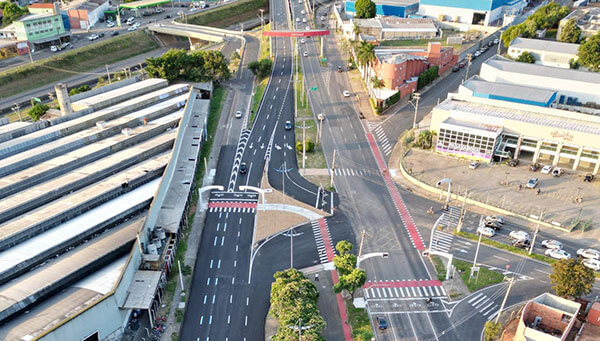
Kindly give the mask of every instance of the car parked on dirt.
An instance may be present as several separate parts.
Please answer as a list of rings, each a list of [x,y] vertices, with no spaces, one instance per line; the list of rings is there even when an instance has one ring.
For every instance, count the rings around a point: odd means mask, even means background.
[[[539,163],[534,163],[529,166],[529,171],[536,172],[540,167]]]
[[[589,259],[593,259],[600,260],[600,251],[593,249],[590,248],[586,249],[580,249],[576,252],[578,256],[584,258]]]
[[[556,240],[543,240],[541,244],[544,247],[548,249],[561,250],[563,247],[562,243]]]
[[[478,168],[479,164],[479,163],[474,161],[469,164],[469,169],[475,170],[474,169]]]
[[[562,168],[558,167],[557,167],[553,169],[552,174],[555,177],[559,177],[564,174],[564,170]]]
[[[526,188],[533,189],[537,187],[538,183],[538,179],[536,178],[531,178],[526,185]]]
[[[519,160],[517,159],[512,159],[507,162],[507,165],[511,167],[515,167],[519,165]]]
[[[547,165],[543,167],[541,171],[542,174],[550,174],[553,168],[551,165]]]
[[[565,259],[570,259],[571,257],[571,255],[567,252],[563,250],[559,249],[549,249],[545,251],[545,255],[555,259],[560,259],[558,260]]]

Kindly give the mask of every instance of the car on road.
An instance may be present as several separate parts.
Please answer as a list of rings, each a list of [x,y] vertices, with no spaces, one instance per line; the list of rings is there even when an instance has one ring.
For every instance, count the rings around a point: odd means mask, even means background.
[[[552,175],[555,177],[559,177],[564,174],[564,170],[562,168],[558,167],[557,167],[552,170]]]
[[[485,227],[487,227],[491,228],[495,230],[499,230],[501,229],[501,225],[497,222],[493,221],[485,221],[484,224]]]
[[[304,15],[306,13],[305,10],[301,10],[301,14]]]
[[[302,20],[303,23],[306,23],[307,21],[306,17],[305,19],[304,17]]]
[[[236,118],[241,118],[243,116],[241,111],[237,111],[235,115]]]
[[[300,43],[304,44],[306,41],[303,37],[300,41]]]
[[[99,38],[98,35],[94,34],[90,35],[88,38],[88,40],[91,41],[95,40]]]
[[[291,130],[293,126],[292,125],[291,121],[286,121],[284,125],[286,131],[287,130]]]
[[[550,171],[551,173],[553,167],[551,165],[547,165],[543,167],[541,171],[542,174],[550,174]]]
[[[379,330],[383,330],[387,329],[388,325],[386,318],[383,316],[377,316],[376,319],[377,323],[377,327]]]
[[[51,52],[56,52],[60,51],[60,48],[54,45],[53,44],[50,48]]]
[[[531,178],[526,185],[527,188],[534,189],[538,184],[538,179],[536,178]]]
[[[305,30],[307,31],[310,30],[310,26],[306,26]]]
[[[542,246],[548,249],[561,250],[563,247],[562,243],[556,240],[543,240],[541,244],[542,244]]]
[[[325,119],[325,116],[321,113],[320,112],[317,116],[318,120],[321,121]]]
[[[467,64],[463,61],[464,62],[460,62],[458,65],[460,69],[461,67],[461,69],[465,67],[466,65]]]
[[[350,92],[348,91],[343,91],[343,96],[346,97],[350,97]]]
[[[570,259],[571,257],[571,255],[567,252],[561,249],[547,249],[544,254],[552,258],[561,260],[562,259]]]
[[[486,222],[489,221],[495,222],[501,225],[505,224],[504,223],[504,220],[502,216],[496,216],[492,215],[490,216],[486,216],[485,219]]]
[[[110,22],[107,24],[107,28],[110,28],[115,27],[115,23],[114,22]]]
[[[583,265],[595,271],[600,271],[600,260],[592,259],[587,259],[583,261]]]
[[[458,72],[460,69],[456,64],[454,67],[453,65],[452,71],[454,72]]]
[[[484,227],[482,226],[477,228],[477,233],[487,237],[493,237],[496,233],[494,229],[489,227]]]
[[[296,22],[298,22],[299,23],[301,19],[298,17],[296,18]]]
[[[594,175],[590,174],[586,174],[584,177],[583,181],[586,182],[592,182],[594,178]]]
[[[128,31],[133,31],[137,30],[137,26],[132,26],[128,28]]]
[[[115,36],[119,35],[119,32],[117,31],[113,31],[111,34],[111,36]]]
[[[518,248],[527,249],[531,246],[531,243],[529,239],[522,239],[520,240],[516,240],[512,241],[511,245]]]
[[[512,159],[507,162],[507,163],[508,166],[513,167],[517,167],[519,164],[519,160],[517,159]]]
[[[474,52],[473,55],[475,57],[477,57],[481,55],[481,52],[478,50]]]
[[[167,19],[171,18],[172,16],[169,14],[167,14],[167,16],[166,14],[164,18]]]
[[[247,166],[246,162],[242,162],[240,165],[239,169],[239,173],[242,174],[248,173],[247,172]]]
[[[132,25],[135,21],[135,17],[132,17],[128,18],[126,22],[127,24],[128,25]]]
[[[578,249],[577,251],[577,255],[583,258],[590,259],[600,260],[600,251],[593,249],[589,248],[587,249]]]
[[[529,240],[530,238],[528,233],[524,231],[512,231],[509,233],[509,237],[514,240]]]
[[[534,163],[529,166],[529,171],[536,172],[540,167],[539,163]]]
[[[307,51],[304,51],[303,55],[304,57],[308,57],[308,55],[309,55]]]
[[[343,67],[340,65],[338,65],[337,68],[337,72],[341,73],[342,71],[343,73]]]
[[[191,11],[192,13],[198,11],[198,8],[196,7],[191,7],[190,9],[190,13]]]
[[[321,18],[322,21],[325,21],[326,19],[325,15],[324,17],[323,15]]]
[[[498,44],[499,43],[499,39],[497,38],[496,39],[495,38],[493,42],[495,43],[493,44]]]
[[[479,162],[476,162],[474,161],[469,164],[469,169],[475,170],[474,169],[478,168],[479,164]]]
[[[98,38],[103,38],[105,36],[104,32],[101,32],[97,34]]]
[[[131,26],[138,27],[141,25],[139,22],[138,22],[135,23]]]

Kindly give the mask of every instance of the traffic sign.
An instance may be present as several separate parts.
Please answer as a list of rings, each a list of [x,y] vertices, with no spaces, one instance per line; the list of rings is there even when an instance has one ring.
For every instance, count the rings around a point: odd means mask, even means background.
[[[327,58],[322,58],[321,61],[323,62],[327,62]]]
[[[316,91],[319,89],[316,87],[312,87],[311,89],[312,91]]]

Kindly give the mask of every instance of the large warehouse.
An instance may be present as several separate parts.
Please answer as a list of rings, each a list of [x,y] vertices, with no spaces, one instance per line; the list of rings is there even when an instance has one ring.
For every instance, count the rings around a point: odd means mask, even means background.
[[[505,14],[519,14],[527,5],[528,0],[454,0],[450,1],[446,0],[420,0],[418,14],[428,16],[438,20],[442,15],[446,21],[454,21],[467,24],[474,24],[489,25],[499,20],[502,20]]]
[[[411,13],[412,14],[416,13],[419,6],[419,0],[375,0],[373,1],[376,5],[376,16],[380,17],[383,16],[394,16],[402,18],[408,17]],[[356,12],[355,7],[355,0],[349,0],[345,2],[345,11],[348,17],[354,17]]]

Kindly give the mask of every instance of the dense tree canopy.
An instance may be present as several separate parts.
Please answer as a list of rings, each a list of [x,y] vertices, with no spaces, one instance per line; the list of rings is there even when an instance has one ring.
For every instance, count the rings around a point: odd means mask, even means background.
[[[0,9],[2,9],[2,27],[8,26],[14,21],[30,13],[26,7],[21,7],[17,4],[13,2],[0,2]]]
[[[356,18],[366,19],[373,18],[375,17],[376,13],[376,6],[374,2],[370,0],[356,0],[355,3]]]
[[[532,54],[527,51],[523,51],[517,58],[516,61],[520,62],[529,63],[535,63],[535,58]]]
[[[220,51],[204,51],[202,50],[190,52],[178,49],[171,49],[160,57],[146,59],[147,66],[146,70],[151,77],[164,78],[171,82],[177,79],[186,79],[194,82],[205,81],[209,81],[218,82],[229,79],[231,76],[227,61]]]
[[[515,38],[520,36],[522,37],[531,38],[535,37],[537,29],[546,29],[556,27],[562,18],[569,14],[569,8],[566,6],[561,6],[551,1],[550,3],[538,9],[534,14],[530,16],[523,22],[517,25],[511,26],[504,31],[501,38],[505,47],[508,47]]]
[[[598,34],[588,38],[579,46],[578,55],[578,61],[581,66],[585,67],[590,70],[596,72],[600,71],[600,33],[596,33]]]
[[[269,58],[265,58],[259,61],[253,61],[248,64],[248,69],[256,76],[260,78],[263,78],[269,76],[272,70],[273,61]]]
[[[552,265],[553,273],[549,275],[553,288],[557,295],[567,298],[578,298],[592,291],[591,290],[595,280],[594,271],[583,264],[581,260],[577,259],[562,259]]]
[[[573,19],[569,19],[563,26],[561,30],[560,37],[559,35],[558,40],[562,42],[573,43],[578,43],[581,33],[581,29],[577,25],[576,21]]]
[[[49,106],[44,104],[38,103],[37,103],[28,111],[28,115],[32,118],[33,121],[38,121],[42,115],[43,116],[49,109]]]

